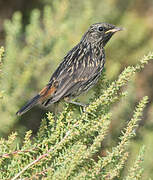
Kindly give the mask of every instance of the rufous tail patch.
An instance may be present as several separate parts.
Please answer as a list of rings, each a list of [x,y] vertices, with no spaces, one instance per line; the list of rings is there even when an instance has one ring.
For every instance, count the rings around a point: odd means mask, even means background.
[[[42,98],[46,98],[51,97],[51,95],[55,92],[57,88],[54,86],[48,87],[48,86],[44,88],[39,92],[39,94]]]

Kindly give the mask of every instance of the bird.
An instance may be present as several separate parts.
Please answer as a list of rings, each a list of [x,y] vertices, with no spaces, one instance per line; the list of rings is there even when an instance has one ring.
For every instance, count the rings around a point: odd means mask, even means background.
[[[34,106],[38,104],[42,104],[45,108],[52,104],[61,100],[78,105],[83,105],[80,103],[72,101],[75,98],[84,92],[88,91],[91,88],[96,84],[101,74],[105,64],[105,52],[104,48],[107,43],[116,32],[123,30],[123,28],[117,27],[115,25],[107,23],[96,23],[91,25],[81,38],[80,42],[69,51],[63,59],[51,77],[48,84],[35,96],[20,109],[16,114],[20,116],[29,110]]]

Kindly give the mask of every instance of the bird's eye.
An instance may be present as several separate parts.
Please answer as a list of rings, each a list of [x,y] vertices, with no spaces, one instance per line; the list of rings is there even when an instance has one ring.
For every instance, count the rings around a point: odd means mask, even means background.
[[[104,29],[104,28],[100,26],[98,29],[99,31],[103,31]]]

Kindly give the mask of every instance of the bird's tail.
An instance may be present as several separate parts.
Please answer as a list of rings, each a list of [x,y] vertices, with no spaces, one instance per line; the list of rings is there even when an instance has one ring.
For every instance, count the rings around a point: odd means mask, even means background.
[[[34,97],[26,104],[16,113],[16,115],[20,115],[19,116],[23,114],[32,108],[34,105],[38,104],[41,98],[42,97],[38,94]]]
[[[49,98],[53,95],[56,90],[57,86],[58,85],[54,83],[52,86],[49,84],[45,87],[34,97],[24,106],[15,114],[20,115],[21,115],[28,111],[29,110],[35,105],[39,103],[43,103],[42,104],[46,101],[49,102],[50,100]]]

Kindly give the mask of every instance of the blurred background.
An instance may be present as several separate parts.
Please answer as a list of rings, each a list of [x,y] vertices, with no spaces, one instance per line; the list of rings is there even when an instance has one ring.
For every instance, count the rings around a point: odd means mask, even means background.
[[[5,137],[13,131],[17,131],[21,140],[26,130],[32,129],[34,134],[37,132],[42,118],[46,117],[46,112],[50,111],[54,112],[56,107],[52,106],[48,109],[44,109],[38,106],[33,109],[21,117],[17,117],[15,114],[18,109],[45,86],[49,80],[51,75],[59,63],[69,50],[80,41],[83,34],[92,23],[101,22],[107,22],[127,29],[123,32],[117,33],[108,44],[106,48],[106,62],[105,66],[107,80],[111,81],[115,80],[122,70],[129,65],[135,65],[144,55],[153,50],[153,0],[147,0],[88,0],[84,1],[80,0],[33,0],[29,1],[25,0],[0,0],[0,45],[5,47],[5,57],[1,66],[0,78],[1,88],[0,90],[3,95],[0,105],[0,137]],[[112,108],[113,118],[107,143],[108,146],[113,146],[117,144],[120,131],[125,125],[125,122],[129,121],[131,117],[135,106],[140,99],[145,95],[149,96],[149,103],[145,110],[143,119],[140,123],[136,138],[132,140],[131,153],[131,158],[128,163],[130,164],[138,151],[140,146],[144,144],[146,148],[144,179],[153,178],[153,155],[152,151],[153,147],[153,64],[151,61],[142,71],[135,76],[125,89],[129,92],[129,96],[118,103]],[[89,96],[92,96],[92,90],[80,98],[81,101],[88,102]]]

